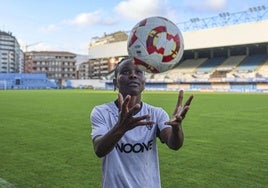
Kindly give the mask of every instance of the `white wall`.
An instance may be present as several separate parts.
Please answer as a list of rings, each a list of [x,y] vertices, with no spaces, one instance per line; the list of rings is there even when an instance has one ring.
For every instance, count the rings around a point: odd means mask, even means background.
[[[72,87],[76,88],[80,88],[91,87],[101,89],[101,88],[105,88],[105,82],[101,81],[103,80],[95,79],[92,79],[88,80],[70,80],[71,84]]]

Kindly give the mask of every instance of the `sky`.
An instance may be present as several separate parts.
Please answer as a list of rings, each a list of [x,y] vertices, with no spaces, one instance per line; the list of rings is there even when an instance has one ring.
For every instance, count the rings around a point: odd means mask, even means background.
[[[144,18],[152,16],[162,16],[167,18],[176,23],[188,21],[192,18],[206,18],[216,16],[224,12],[234,13],[248,10],[250,8],[264,5],[268,8],[268,0],[0,0],[0,30],[12,33],[18,41],[23,51],[31,51],[36,50],[45,51],[66,51],[83,55],[88,55],[88,44],[93,37],[100,37],[104,35],[119,31],[130,31],[134,25]]]

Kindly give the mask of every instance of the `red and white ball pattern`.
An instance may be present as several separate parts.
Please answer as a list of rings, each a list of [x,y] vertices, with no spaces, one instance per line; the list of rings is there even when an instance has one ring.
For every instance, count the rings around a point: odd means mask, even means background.
[[[134,57],[134,63],[138,66],[143,70],[147,72],[154,73],[159,73],[167,71],[173,68],[178,64],[182,57],[184,49],[184,43],[181,31],[174,23],[167,19],[162,17],[150,17],[141,21],[137,24],[132,29],[128,38],[127,47],[129,56]]]

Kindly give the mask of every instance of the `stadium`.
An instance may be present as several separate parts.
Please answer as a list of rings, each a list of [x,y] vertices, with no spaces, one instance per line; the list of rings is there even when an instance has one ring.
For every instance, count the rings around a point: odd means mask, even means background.
[[[249,188],[255,187],[266,188],[268,184],[268,142],[267,138],[268,108],[266,104],[268,88],[268,37],[266,33],[268,29],[267,8],[261,6],[242,12],[232,14],[222,13],[217,16],[203,19],[197,18],[178,24],[183,32],[185,47],[184,55],[178,66],[171,70],[160,74],[146,74],[147,79],[146,88],[143,95],[143,100],[151,104],[162,107],[171,115],[178,96],[177,90],[185,89],[185,98],[194,93],[194,99],[187,117],[184,121],[185,142],[183,148],[178,152],[171,151],[163,144],[158,144],[161,179],[164,188],[184,187],[189,188],[224,188],[228,187]],[[70,89],[58,89],[58,80],[49,78],[47,74],[15,73],[0,73],[0,112],[1,116],[0,131],[0,187],[36,188],[65,187],[101,187],[101,160],[96,157],[90,137],[89,112],[97,105],[117,99],[117,92],[113,90],[112,80],[114,76],[112,70],[101,79],[70,79],[62,80],[63,86]],[[119,59],[127,56],[126,41],[90,47],[89,51],[91,61],[98,62],[109,59]],[[73,54],[66,54],[71,56],[72,69],[74,64]],[[73,89],[76,88],[90,88],[94,89]]]
[[[185,46],[183,57],[179,64],[174,69],[164,73],[147,75],[147,89],[160,90],[177,90],[182,87],[184,90],[205,91],[251,92],[268,92],[268,36],[265,32],[268,28],[268,22],[265,18],[267,11],[265,7],[259,7],[261,15],[257,16],[253,9],[248,11],[231,14],[227,13],[223,13],[218,16],[204,19],[197,18],[177,25],[182,29]],[[89,49],[89,56],[93,59],[100,59],[118,56],[127,56],[126,41],[123,42],[96,46]],[[113,89],[112,82],[108,80],[105,84],[105,89]],[[113,78],[113,73],[109,73],[108,79]]]

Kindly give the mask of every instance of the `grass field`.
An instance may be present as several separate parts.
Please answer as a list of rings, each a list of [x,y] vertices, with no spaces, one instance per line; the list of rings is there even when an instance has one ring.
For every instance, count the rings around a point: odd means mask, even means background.
[[[0,92],[0,177],[19,188],[56,188],[60,187],[69,188],[101,187],[101,161],[94,154],[90,137],[91,128],[89,122],[89,113],[95,105],[116,99],[116,93],[111,91],[71,90],[44,90],[22,91],[9,90]],[[206,93],[194,93],[195,97],[187,117],[184,121],[185,142],[183,148],[177,152],[172,151],[162,144],[158,145],[159,150],[162,185],[163,188],[175,188],[179,187],[188,188],[261,188],[268,187],[268,94]],[[171,113],[177,98],[177,92],[152,92],[146,91],[143,96],[144,101],[162,107]],[[191,93],[186,93],[185,99]]]

